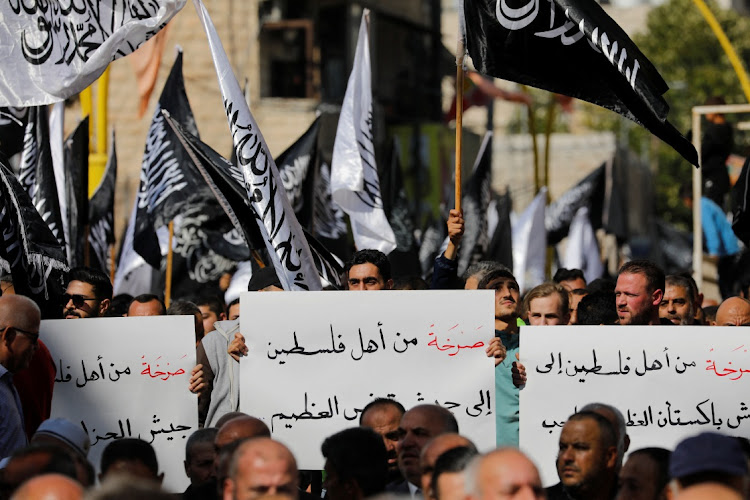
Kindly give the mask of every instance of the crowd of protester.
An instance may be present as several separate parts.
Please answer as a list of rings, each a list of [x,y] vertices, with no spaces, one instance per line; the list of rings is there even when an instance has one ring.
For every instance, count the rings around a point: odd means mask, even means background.
[[[321,442],[324,471],[299,471],[292,451],[274,439],[263,420],[239,412],[239,364],[248,351],[240,328],[238,300],[226,305],[221,297],[209,295],[172,301],[168,308],[160,296],[149,294],[132,297],[114,296],[109,278],[94,268],[71,269],[59,312],[66,320],[105,316],[194,315],[197,358],[188,389],[196,394],[200,428],[187,439],[183,464],[191,484],[183,494],[166,493],[160,488],[163,478],[153,447],[141,439],[124,438],[110,442],[97,465],[89,461],[90,438],[81,426],[62,418],[49,419],[55,372],[51,354],[39,339],[41,311],[31,299],[16,294],[6,283],[0,301],[0,459],[0,499],[159,498],[209,499],[298,498],[360,499],[374,496],[435,499],[546,498],[550,500],[748,498],[750,443],[744,438],[706,432],[683,440],[673,451],[656,447],[631,450],[624,418],[616,407],[593,402],[569,417],[560,431],[556,461],[559,483],[544,489],[536,465],[518,449],[519,392],[526,383],[526,368],[518,361],[519,341],[524,325],[695,325],[746,326],[750,324],[749,288],[744,288],[739,296],[728,298],[712,310],[703,306],[703,295],[689,274],[666,275],[648,260],[623,263],[615,280],[598,279],[587,283],[581,270],[559,269],[551,281],[532,288],[522,296],[513,273],[499,262],[476,262],[459,280],[455,258],[463,230],[461,213],[453,211],[448,222],[450,244],[436,260],[431,286],[419,278],[392,277],[388,257],[375,250],[361,250],[346,264],[344,280],[349,291],[407,290],[456,287],[494,290],[495,336],[485,352],[495,360],[495,393],[496,443],[474,443],[463,435],[451,411],[429,403],[407,408],[393,399],[376,399],[362,409],[358,427],[344,429]],[[271,267],[253,274],[247,288],[251,291],[282,291],[281,283]]]

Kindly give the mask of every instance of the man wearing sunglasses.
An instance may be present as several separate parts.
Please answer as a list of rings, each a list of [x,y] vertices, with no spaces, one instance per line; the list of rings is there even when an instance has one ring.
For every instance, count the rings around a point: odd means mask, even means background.
[[[68,275],[68,285],[63,298],[63,318],[68,319],[73,319],[102,316],[108,310],[112,297],[112,285],[108,276],[96,269],[85,267],[78,267],[71,270]]]
[[[38,306],[29,298],[18,295],[7,295],[0,297],[0,458],[9,456],[16,450],[27,445],[27,440],[24,428],[23,413],[18,394],[12,382],[13,374],[27,367],[37,348],[41,315]]]

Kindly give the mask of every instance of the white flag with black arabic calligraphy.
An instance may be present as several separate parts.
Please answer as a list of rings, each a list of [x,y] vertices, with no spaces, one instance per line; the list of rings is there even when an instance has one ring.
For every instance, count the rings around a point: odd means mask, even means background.
[[[357,249],[376,249],[387,254],[396,248],[396,238],[384,212],[374,148],[373,133],[373,116],[368,26],[369,9],[365,9],[363,13],[353,67],[348,82],[337,129],[331,165],[331,187],[333,199],[349,216]]]
[[[321,290],[321,285],[310,248],[286,196],[280,175],[263,137],[250,111],[207,10],[200,0],[192,0],[207,35],[232,136],[237,162],[243,173],[244,181],[259,227],[275,269],[283,287],[286,291]]]
[[[9,0],[0,4],[0,58],[3,62],[3,71],[0,75],[0,106],[36,106],[60,101],[85,89],[101,75],[111,61],[134,52],[140,45],[158,32],[185,4],[187,0],[100,0],[93,2],[51,0],[31,2],[20,0]]]

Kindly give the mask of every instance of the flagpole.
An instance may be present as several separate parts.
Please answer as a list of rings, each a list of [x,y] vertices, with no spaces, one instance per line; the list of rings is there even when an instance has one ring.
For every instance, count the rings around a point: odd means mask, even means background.
[[[174,222],[170,221],[168,225],[169,236],[168,239],[168,248],[166,268],[165,297],[165,304],[168,309],[170,305],[171,296],[173,251],[172,247],[173,243],[174,227]]]
[[[115,280],[116,267],[115,256],[115,246],[113,245],[109,245],[110,263],[110,280],[113,284]]]
[[[256,263],[260,268],[262,268],[266,267],[266,266],[257,250],[252,248],[251,252],[252,256]]]
[[[529,132],[531,136],[532,142],[533,163],[534,175],[534,192],[536,196],[541,188],[540,182],[538,143],[537,142],[535,118],[533,104],[529,104],[527,107]],[[527,87],[524,85],[521,86],[523,93],[528,93]]]
[[[463,37],[459,35],[457,45],[457,61],[456,84],[456,129],[455,168],[455,196],[454,205],[456,210],[461,210],[461,187],[462,183],[461,174],[462,138],[463,91],[464,89],[464,59],[465,49]]]

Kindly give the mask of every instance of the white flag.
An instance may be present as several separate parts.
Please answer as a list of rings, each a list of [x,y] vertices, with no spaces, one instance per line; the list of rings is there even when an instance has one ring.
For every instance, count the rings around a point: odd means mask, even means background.
[[[238,164],[242,170],[246,187],[261,231],[278,277],[285,290],[321,290],[321,283],[306,239],[287,198],[278,170],[261,133],[250,111],[242,91],[236,79],[217,33],[206,9],[201,0],[193,0],[196,9],[207,35],[216,70],[233,141]]]
[[[85,89],[101,75],[111,61],[129,54],[154,35],[184,6],[186,0],[157,0],[137,1],[98,0],[94,2],[49,0],[32,2],[13,0],[0,5],[0,57],[3,62],[3,71],[0,77],[0,106],[36,106],[60,101]]]
[[[597,240],[589,219],[587,207],[580,207],[576,213],[571,223],[569,231],[565,256],[562,266],[569,269],[582,269],[587,283],[600,277],[603,272],[603,267]]]
[[[546,231],[544,223],[547,190],[543,187],[526,209],[512,226],[512,239],[514,274],[522,294],[545,281],[546,247]]]
[[[69,232],[69,222],[66,190],[66,174],[65,170],[63,146],[64,142],[64,102],[57,102],[51,108],[49,114],[49,126],[50,148],[55,181],[57,189],[60,208],[60,213],[63,215],[62,220],[62,225],[66,246],[66,254],[68,258],[69,265],[72,257],[71,248],[71,236]]]
[[[352,71],[349,78],[340,116],[334,146],[331,169],[331,186],[333,199],[349,215],[352,226],[352,231],[357,249],[376,249],[386,254],[396,249],[396,239],[384,212],[374,151],[373,132],[373,117],[370,58],[368,28],[369,10],[365,9],[363,13]]]

